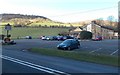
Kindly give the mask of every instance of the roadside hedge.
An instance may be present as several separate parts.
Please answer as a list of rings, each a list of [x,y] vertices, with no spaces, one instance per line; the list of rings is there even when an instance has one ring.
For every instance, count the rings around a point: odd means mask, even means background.
[[[80,39],[92,39],[92,35],[93,35],[91,32],[87,31],[81,31],[80,35]]]

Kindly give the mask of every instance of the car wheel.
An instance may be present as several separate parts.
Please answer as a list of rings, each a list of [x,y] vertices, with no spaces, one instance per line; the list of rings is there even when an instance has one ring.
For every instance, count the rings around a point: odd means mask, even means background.
[[[66,50],[66,48],[63,48],[63,50]]]
[[[70,46],[69,48],[68,46],[68,50],[71,50]]]
[[[78,45],[77,47],[79,50],[80,46],[80,45]]]

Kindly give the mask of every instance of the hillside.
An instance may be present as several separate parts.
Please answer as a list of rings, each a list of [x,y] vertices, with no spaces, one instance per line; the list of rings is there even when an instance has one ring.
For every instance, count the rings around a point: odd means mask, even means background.
[[[2,15],[2,20],[1,18],[2,24],[3,25],[7,23],[10,23],[12,25],[24,25],[25,27],[25,25],[29,26],[34,25],[45,25],[49,23],[55,24],[53,23],[60,23],[58,22],[53,21],[48,18],[43,16],[29,15],[16,14],[0,14],[1,15]]]
[[[73,23],[70,24],[71,23],[66,23],[58,22],[52,20],[48,18],[43,16],[29,15],[16,14],[0,14],[1,15],[2,15],[2,20],[1,18],[2,24],[3,25],[7,25],[5,24],[9,23],[14,26],[47,26],[45,25],[50,26],[71,26],[71,25],[72,24],[72,26],[80,26],[79,24],[75,24]]]
[[[29,15],[13,14],[1,14],[0,15],[2,15],[2,19],[1,20],[4,25],[4,23],[8,23],[8,22],[12,24],[13,25],[28,25],[33,23],[34,22],[38,23],[36,22],[40,21],[39,22],[47,21],[51,21],[51,20],[43,16]]]
[[[2,24],[3,25],[7,25],[5,24],[9,23],[14,26],[82,26],[90,23],[92,20],[83,21],[72,23],[67,23],[57,22],[50,19],[46,17],[42,16],[32,15],[28,15],[16,14],[0,14],[1,15],[2,15],[2,20],[1,18]],[[105,20],[107,21],[101,20],[95,20],[98,24],[106,26],[112,28],[117,28],[118,24],[117,22],[112,22]]]
[[[33,19],[38,18],[49,19],[43,16],[30,15],[25,15],[17,14],[0,14],[1,15],[2,15],[2,20],[9,20],[15,18],[20,18]]]

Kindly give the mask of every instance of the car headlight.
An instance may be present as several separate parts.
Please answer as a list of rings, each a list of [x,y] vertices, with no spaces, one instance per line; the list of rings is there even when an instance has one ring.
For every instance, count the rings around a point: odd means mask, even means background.
[[[59,47],[59,46],[60,45],[56,46]]]

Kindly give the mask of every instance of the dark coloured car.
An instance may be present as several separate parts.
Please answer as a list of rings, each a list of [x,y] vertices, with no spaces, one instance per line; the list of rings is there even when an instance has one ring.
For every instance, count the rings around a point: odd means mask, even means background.
[[[80,47],[80,42],[76,39],[68,39],[64,41],[57,46],[58,49],[69,50],[71,50],[76,49]]]
[[[47,40],[57,40],[57,36],[47,36]]]
[[[74,39],[74,37],[68,36],[63,36],[63,40],[70,39]]]
[[[57,40],[57,36],[53,36],[53,40]]]
[[[57,40],[59,41],[63,41],[63,39],[64,41],[63,36],[57,36]]]

